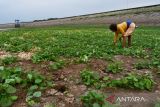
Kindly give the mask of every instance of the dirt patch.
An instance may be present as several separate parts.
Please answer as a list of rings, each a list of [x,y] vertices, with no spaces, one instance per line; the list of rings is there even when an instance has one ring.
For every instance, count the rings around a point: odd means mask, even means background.
[[[70,74],[74,74],[75,75],[80,73],[80,71],[81,71],[87,67],[87,65],[85,64],[75,64],[77,65],[72,64],[74,65],[69,65],[69,66],[61,70],[62,72],[62,74],[66,75]]]
[[[52,100],[53,98],[57,107],[81,107],[80,104],[81,102],[78,100],[80,95],[81,95],[86,91],[87,87],[83,85],[78,84],[78,83],[80,80],[80,73],[83,69],[87,68],[87,65],[85,64],[71,64],[73,65],[68,65],[68,66],[62,69],[57,71],[53,71],[52,74],[53,78],[55,82],[55,86],[54,89],[50,90],[49,93],[50,91],[53,97],[52,96]]]
[[[71,81],[71,80],[75,81],[75,79],[79,79],[80,77],[80,71],[81,71],[87,67],[87,65],[85,64],[74,64],[72,65],[68,65],[68,67],[66,67],[55,72],[53,70],[53,78],[55,78],[55,81],[63,80],[66,81]]]
[[[17,55],[20,59],[25,60],[30,60],[33,54],[32,52],[19,52],[21,53],[17,53],[19,54]]]
[[[114,61],[119,61],[123,62],[124,71],[115,74],[111,73],[104,73],[104,71],[109,63],[104,60],[98,59],[92,59],[86,64],[76,64],[71,61],[66,59],[65,62],[68,61],[67,63],[68,63],[65,67],[59,70],[51,70],[48,65],[52,62],[47,61],[37,64],[33,64],[31,60],[26,60],[20,61],[12,65],[13,66],[19,66],[23,69],[27,71],[35,70],[47,76],[51,77],[54,82],[55,86],[55,87],[46,90],[41,98],[41,101],[38,107],[42,107],[48,103],[52,103],[56,105],[56,107],[82,107],[82,103],[79,97],[89,90],[95,90],[95,88],[93,87],[88,87],[82,84],[80,76],[80,72],[86,68],[96,72],[100,74],[100,76],[105,77],[103,76],[108,76],[114,79],[119,78],[121,78],[129,72],[134,70],[133,66],[137,59],[127,56],[119,55],[114,56]],[[158,93],[160,92],[159,90],[160,90],[158,83],[157,86],[156,90],[152,90],[151,92],[132,89],[114,88],[107,88],[99,89],[98,91],[102,92],[108,96],[114,94],[112,95],[120,96],[120,97],[125,95],[130,97],[134,95],[141,96],[142,96],[147,99],[151,102],[141,103],[129,102],[125,103],[123,102],[120,104],[124,107],[142,107],[142,103],[147,107],[152,107],[155,102],[156,97],[160,97]],[[26,105],[25,100],[18,100],[13,107],[26,107]],[[147,73],[151,73],[153,72],[149,69],[145,69],[141,70],[135,70],[137,72],[141,74]],[[144,95],[140,94],[142,93],[147,93]],[[157,78],[159,77],[155,77],[153,78]],[[156,82],[159,80],[158,78]],[[23,99],[25,98],[20,98]]]
[[[56,107],[81,107],[80,104],[81,103],[80,100],[77,101],[77,97],[79,99],[79,96],[83,94],[86,91],[87,87],[83,85],[77,85],[77,83],[75,80],[75,79],[79,81],[80,79],[80,71],[81,71],[87,67],[87,65],[85,64],[77,64],[69,65],[66,67],[62,69],[55,71],[50,70],[48,65],[49,65],[50,62],[43,62],[39,64],[35,64],[33,63],[29,60],[23,60],[9,66],[18,66],[22,67],[23,70],[28,71],[35,70],[41,73],[42,74],[52,77],[52,78],[54,81],[55,87],[52,88],[54,89],[50,89],[46,90],[46,91],[41,98],[41,101],[38,107],[43,107],[48,102],[50,102],[56,105]],[[12,106],[15,107],[17,104],[17,107],[26,107],[26,105],[25,100],[19,100]],[[25,95],[21,98],[21,99],[25,99]]]
[[[80,72],[85,69],[87,68],[92,70],[95,71],[96,71],[100,74],[102,74],[104,69],[106,68],[107,62],[103,60],[99,59],[93,59],[87,64],[73,64],[69,65],[66,67],[62,69],[55,72],[53,72],[53,78],[55,79],[55,83],[56,87],[53,89],[56,89],[58,93],[55,94],[56,98],[56,101],[57,107],[62,107],[60,106],[69,107],[81,107],[82,105],[81,106],[80,96],[84,94],[88,89],[86,86],[81,84]],[[65,94],[65,92],[69,93],[69,95],[67,94]]]
[[[32,56],[35,52],[40,51],[42,49],[39,47],[35,47],[33,48],[28,52],[24,52],[16,53],[16,54],[20,59],[25,60],[30,60]]]
[[[37,64],[31,62],[33,61],[29,60],[22,60],[24,61],[19,61],[8,66],[13,67],[21,67],[25,72],[32,71],[36,71],[40,73],[41,74],[48,76],[50,75],[49,63],[51,62],[48,61]]]
[[[116,62],[122,62],[123,64],[124,70],[126,71],[130,71],[135,68],[133,66],[136,61],[136,59],[131,57],[131,56],[115,55],[117,56],[114,56],[115,63]]]
[[[151,69],[143,69],[139,70],[136,70],[136,73],[143,75],[146,74],[152,74],[152,73]]]
[[[97,59],[92,59],[89,63],[90,68],[96,71],[98,71],[102,72],[106,69],[107,65],[107,62],[105,60]]]
[[[12,55],[8,52],[0,50],[0,59],[4,59],[6,57],[11,57]]]
[[[78,97],[83,94],[87,91],[87,87],[84,85],[74,85],[69,87],[69,91],[76,97]]]
[[[65,93],[63,92],[67,91],[66,83],[64,82],[59,82],[61,81],[57,82],[54,88],[55,89],[59,92],[61,93]]]
[[[32,53],[36,50],[32,49],[34,50],[30,52],[24,52],[16,53],[12,53],[0,50],[0,59],[4,59],[6,57],[16,56],[23,60],[30,60],[32,56],[34,53]]]
[[[16,94],[18,97],[17,101],[14,103],[12,107],[27,107],[27,104],[25,102],[26,90],[20,87],[17,87],[17,93]]]

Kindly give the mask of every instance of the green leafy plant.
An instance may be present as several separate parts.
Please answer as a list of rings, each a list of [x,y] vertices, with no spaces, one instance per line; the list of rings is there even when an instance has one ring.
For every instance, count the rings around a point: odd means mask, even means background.
[[[22,81],[22,79],[18,76],[21,76],[21,69],[19,68],[13,68],[15,69],[10,68],[6,68],[3,66],[1,66],[0,69],[0,106],[2,107],[6,107],[11,106],[14,101],[17,100],[18,96],[13,95],[16,93],[16,89],[14,85],[16,84],[20,84]]]
[[[81,100],[82,102],[84,107],[115,107],[115,105],[113,104],[111,104],[105,100],[106,98],[104,95],[104,94],[99,93],[95,91],[89,91],[86,95],[82,96],[81,95]]]
[[[0,76],[2,80],[5,84],[8,84],[13,85],[22,83],[23,81],[21,77],[22,75],[21,68],[16,67],[18,68],[15,68],[11,69],[13,68],[4,69],[0,72]]]
[[[47,103],[43,106],[46,107],[56,107],[55,104],[51,103]]]
[[[155,107],[160,107],[160,101],[158,102],[156,102],[154,106]]]
[[[110,72],[115,73],[121,72],[123,70],[122,65],[122,63],[118,62],[113,63],[109,64],[106,70],[106,72]]]
[[[32,106],[36,104],[37,104],[38,100],[39,102],[39,97],[41,97],[41,91],[47,88],[47,87],[51,87],[53,86],[52,82],[49,81],[45,79],[45,77],[37,73],[32,71],[33,72],[29,72],[27,75],[27,85],[28,85],[30,86],[27,93],[26,101],[28,104],[28,105]]]
[[[32,72],[27,73],[27,78],[28,82],[34,84],[39,84],[37,85],[41,84],[44,79],[44,77],[43,76],[39,74],[34,71],[30,71]]]
[[[41,89],[45,89],[47,86],[51,87],[52,86],[52,82],[48,79],[47,79],[42,75],[34,71],[30,71],[32,72],[28,72],[27,75],[26,80],[27,78],[27,84],[36,85],[38,85]]]
[[[139,62],[134,65],[136,69],[140,70],[141,69],[147,69],[151,68],[150,63],[146,61],[143,61]]]
[[[38,63],[45,60],[50,61],[55,61],[56,59],[56,58],[52,52],[49,52],[45,50],[38,52],[33,55],[31,59],[33,63]]]
[[[100,78],[98,74],[93,71],[88,70],[84,70],[82,71],[81,71],[80,75],[83,83],[88,86],[90,86],[95,84],[99,81],[99,77]]]
[[[16,94],[16,88],[15,88],[12,86],[8,84],[0,83],[0,106],[2,107],[6,107],[11,106],[14,101],[17,100],[18,96],[13,95],[15,92]]]
[[[152,66],[157,68],[160,69],[160,60],[155,58],[153,58],[153,61],[152,59],[151,64]]]
[[[39,100],[39,99],[41,96],[41,91],[35,91],[35,93],[32,89],[33,92],[31,92],[31,91],[27,93],[26,101],[28,105],[32,106],[36,105]]]
[[[2,59],[2,64],[4,65],[8,65],[13,63],[17,61],[17,57],[10,56],[8,57],[4,57],[6,58]]]
[[[151,90],[154,83],[154,82],[151,76],[149,75],[143,75],[133,74],[129,74],[129,75],[123,78],[115,80],[108,81],[106,84],[106,86],[113,87],[119,87],[128,88],[132,88],[144,90]]]
[[[80,55],[79,62],[82,63],[87,63],[89,61],[89,57],[91,56],[87,55],[82,55],[81,57]]]
[[[21,86],[27,90],[26,103],[27,101],[28,105],[32,105],[36,104],[39,100],[39,97],[41,97],[41,91],[42,91],[48,87],[52,87],[53,85],[53,83],[48,79],[47,79],[43,76],[35,72],[26,72],[28,73],[22,72],[22,69],[18,67],[12,68],[7,68],[3,66],[0,66],[0,106],[5,107],[13,105],[11,104],[19,97],[14,95],[16,92],[16,86]]]
[[[63,68],[63,67],[65,63],[65,62],[61,60],[56,62],[55,62],[50,65],[50,68],[53,70],[57,70]]]
[[[0,33],[0,43],[1,49],[6,50],[12,52],[16,52],[29,51],[34,47],[38,47],[43,50],[38,51],[33,55],[32,60],[35,64],[36,63],[46,60],[52,61],[56,58],[61,56],[66,57],[81,57],[82,61],[87,62],[90,57],[90,53],[93,58],[102,58],[107,59],[105,58],[113,59],[108,57],[110,56],[119,55],[125,55],[138,57],[143,58],[159,59],[160,57],[159,53],[160,49],[159,47],[160,41],[158,41],[159,39],[159,27],[142,27],[141,29],[137,29],[137,31],[135,35],[140,35],[142,38],[135,36],[134,40],[134,44],[133,46],[129,48],[123,49],[119,47],[113,48],[113,46],[111,42],[113,39],[112,35],[110,32],[103,30],[107,28],[104,26],[91,25],[79,26],[78,28],[76,24],[73,28],[72,24],[71,26],[67,26],[49,27],[44,29],[40,28],[26,28],[19,30],[15,30],[3,32]],[[145,32],[144,31],[145,35],[141,33],[145,30],[149,32]],[[106,35],[109,38],[105,38]],[[142,41],[141,43],[142,39],[143,37],[143,43]],[[28,31],[30,32],[26,32],[26,30]],[[152,38],[149,37],[152,36]]]

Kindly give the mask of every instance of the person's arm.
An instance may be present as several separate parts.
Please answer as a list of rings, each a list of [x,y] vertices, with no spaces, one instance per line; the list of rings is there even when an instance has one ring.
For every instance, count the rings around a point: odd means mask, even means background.
[[[118,37],[118,33],[116,32],[115,31],[114,42],[115,47],[117,42]]]
[[[123,39],[122,47],[124,48],[126,45],[126,37],[124,36],[125,34],[125,32],[123,28],[119,27],[118,28],[122,35]]]

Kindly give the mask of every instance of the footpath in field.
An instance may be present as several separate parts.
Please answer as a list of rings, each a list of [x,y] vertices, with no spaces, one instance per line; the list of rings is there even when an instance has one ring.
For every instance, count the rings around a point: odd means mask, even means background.
[[[29,106],[48,107],[143,107],[158,107],[160,104],[160,83],[159,85],[160,77],[160,39],[159,35],[160,35],[159,27],[144,27],[137,29],[133,36],[132,47],[123,49],[119,43],[117,47],[114,47],[112,43],[113,39],[113,34],[107,30],[105,26],[63,26],[59,27],[39,28],[24,28],[12,30],[10,31],[0,32],[0,90],[1,94],[0,101],[0,106],[25,107]]]

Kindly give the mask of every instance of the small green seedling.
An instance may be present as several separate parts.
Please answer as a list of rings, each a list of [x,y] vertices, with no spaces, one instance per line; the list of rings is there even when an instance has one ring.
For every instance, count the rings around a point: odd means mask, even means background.
[[[80,63],[87,63],[89,61],[89,57],[91,56],[85,55],[81,56],[80,55],[79,62]]]
[[[151,76],[150,75],[146,75],[132,74],[128,74],[127,76],[119,79],[108,81],[106,84],[107,87],[118,87],[127,88],[131,88],[145,90],[151,90],[153,86],[154,82]]]
[[[99,77],[100,78],[98,74],[92,71],[88,70],[84,70],[82,71],[81,71],[80,75],[83,83],[88,86],[90,86],[95,84],[99,81]]]
[[[6,56],[3,60],[2,58],[2,64],[4,65],[8,65],[16,62],[17,61],[17,57],[11,56],[7,57]]]
[[[81,95],[81,100],[83,104],[83,107],[119,107],[115,104],[112,104],[106,100],[106,96],[104,94],[96,92],[97,91],[91,91],[87,92],[87,94],[82,96]]]
[[[55,61],[56,59],[56,58],[53,54],[52,52],[45,51],[41,51],[36,53],[32,56],[32,58],[31,59],[33,63],[39,63],[43,61]]]
[[[56,62],[55,62],[50,65],[50,68],[53,70],[57,70],[63,68],[63,67],[65,64],[65,62],[61,60]]]
[[[155,107],[160,107],[160,102],[158,98],[158,102],[157,100],[154,106]]]
[[[151,65],[149,62],[145,61],[140,61],[142,62],[139,62],[135,64],[134,63],[135,68],[139,70],[142,69],[147,69],[151,68],[150,64]]]
[[[43,106],[46,107],[56,107],[55,104],[51,103],[47,103]]]
[[[121,72],[123,70],[122,65],[122,63],[118,62],[113,63],[109,64],[106,70],[106,72],[110,72],[115,73]]]

